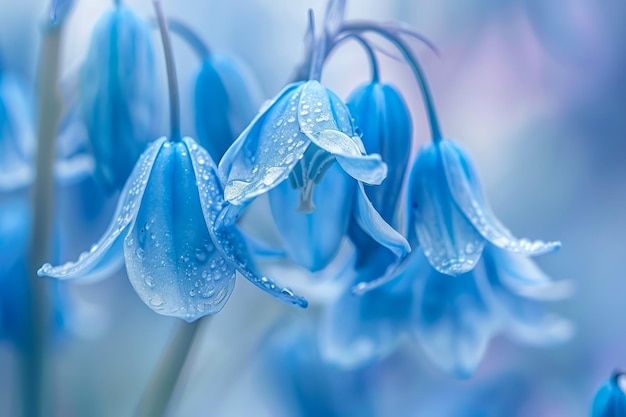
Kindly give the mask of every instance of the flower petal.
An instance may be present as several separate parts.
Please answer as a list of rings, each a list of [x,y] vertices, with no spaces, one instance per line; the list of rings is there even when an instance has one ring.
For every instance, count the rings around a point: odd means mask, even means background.
[[[377,83],[367,83],[356,89],[349,97],[347,105],[355,119],[362,133],[362,138],[365,148],[370,153],[378,153],[389,168],[388,176],[381,187],[372,187],[366,188],[367,193],[374,206],[388,222],[392,222],[396,212],[397,202],[404,179],[411,150],[411,119],[405,103],[400,94],[396,89],[389,85]]]
[[[316,209],[307,215],[297,211],[300,195],[300,190],[292,188],[288,182],[283,183],[269,193],[270,204],[273,217],[282,237],[286,251],[294,262],[312,272],[318,271],[326,267],[334,258],[338,251],[346,233],[352,206],[355,182],[339,168],[333,164],[322,178],[321,182],[316,185],[313,200]]]
[[[229,121],[230,103],[230,98],[219,74],[216,70],[211,59],[204,59],[195,80],[194,97],[195,123],[198,141],[209,153],[215,160],[219,160],[234,140],[234,133]]]
[[[116,257],[108,256],[108,252],[131,223],[135,221],[144,193],[146,185],[158,153],[166,139],[162,138],[151,143],[138,160],[122,191],[112,222],[100,240],[87,252],[81,254],[77,262],[69,262],[63,265],[54,267],[49,264],[43,265],[38,272],[38,276],[45,276],[62,279],[68,279],[81,278],[107,267],[110,262],[116,262]]]
[[[336,156],[338,162],[347,173],[356,179],[371,184],[380,184],[386,176],[387,172],[386,164],[381,160],[380,155],[364,155],[365,151],[360,138],[353,136],[351,118],[345,104],[339,103],[331,104],[330,92],[317,81],[309,81],[303,87],[298,106],[298,119],[301,131],[314,143],[319,147]],[[339,109],[339,115],[334,114]],[[342,125],[340,129],[338,123]]]
[[[226,200],[234,204],[243,204],[255,197],[268,191],[286,179],[293,168],[305,152],[310,143],[306,136],[301,134],[296,123],[297,103],[301,93],[300,84],[292,84],[284,89],[269,105],[267,109],[259,114],[226,152],[220,162],[219,169],[220,178],[226,184],[224,192]]]
[[[305,299],[296,295],[288,288],[281,288],[268,278],[261,275],[257,270],[249,254],[243,237],[233,224],[226,222],[219,222],[220,215],[229,210],[229,204],[225,203],[215,167],[207,151],[200,147],[191,139],[185,137],[184,141],[189,149],[198,187],[203,214],[213,242],[224,257],[247,279],[255,285],[285,303],[298,305],[305,308],[308,304]]]
[[[407,268],[405,273],[415,270],[417,291],[416,298],[421,301],[416,303],[414,311],[415,332],[428,357],[446,372],[458,378],[469,378],[478,366],[486,350],[490,338],[496,327],[495,317],[490,310],[491,297],[484,282],[484,272],[480,266],[468,273],[454,277],[440,273],[433,269],[422,254],[415,254],[413,259],[417,263],[411,268]]]
[[[492,212],[484,197],[474,168],[470,159],[460,145],[450,140],[444,140],[440,142],[441,155],[447,180],[451,194],[458,206],[480,234],[491,243],[496,246],[511,252],[534,256],[555,251],[561,246],[560,242],[546,242],[539,240],[519,239],[513,236],[509,230],[504,227]]]
[[[411,216],[414,220],[414,227],[420,244],[431,265],[441,273],[451,275],[459,275],[469,271],[474,268],[481,255],[485,242],[483,238],[476,230],[456,204],[449,191],[444,169],[441,162],[439,144],[427,144],[421,148],[414,163],[409,182],[408,195],[410,203]]]
[[[359,149],[359,145],[356,141],[357,137],[350,137],[336,130],[327,130],[319,133],[313,142],[321,148],[334,155],[337,161],[344,171],[357,180],[370,184],[377,185],[381,184],[387,175],[387,166],[378,154],[362,155]]]
[[[407,240],[382,219],[380,215],[374,208],[372,204],[367,197],[362,183],[358,182],[356,194],[356,204],[355,219],[360,227],[375,240],[398,256],[403,256],[410,252],[411,248]]]
[[[506,290],[522,297],[540,301],[547,301],[564,299],[572,295],[574,288],[573,284],[569,281],[564,280],[560,281],[554,281],[538,267],[536,263],[527,256],[509,252],[492,246],[488,246],[485,251],[484,255],[486,264],[493,268],[494,274],[497,275],[498,284],[506,288]]]
[[[165,142],[154,164],[154,175],[150,176],[135,223],[125,240],[124,251],[129,280],[144,303],[157,313],[181,318],[192,322],[202,316],[219,312],[231,295],[235,282],[235,269],[224,259],[211,238],[202,210],[194,172],[186,143],[180,142]]]
[[[7,272],[16,262],[20,257],[26,255],[26,249],[31,231],[31,209],[26,198],[12,198],[0,201],[0,277],[4,277]]]
[[[84,120],[96,162],[96,175],[105,189],[111,191],[121,188],[128,177],[138,157],[148,141],[153,138],[155,126],[154,119],[157,108],[157,91],[155,87],[154,54],[149,25],[128,7],[122,4],[109,11],[98,21],[90,43],[90,48],[82,69],[80,103]]]
[[[321,356],[326,360],[347,369],[353,369],[361,367],[383,358],[396,348],[409,314],[413,298],[413,294],[408,284],[414,278],[400,279],[369,292],[359,297],[349,290],[322,313],[319,338]],[[367,268],[356,275],[351,281],[370,281],[376,279],[381,272],[377,262],[381,261],[378,257],[373,268]],[[391,257],[389,251],[383,251]],[[381,256],[388,256],[381,252]]]

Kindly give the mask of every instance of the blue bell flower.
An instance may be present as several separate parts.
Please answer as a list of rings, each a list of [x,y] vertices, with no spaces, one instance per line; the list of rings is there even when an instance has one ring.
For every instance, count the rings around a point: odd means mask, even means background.
[[[249,255],[243,239],[233,223],[225,221],[229,218],[229,204],[223,200],[223,191],[213,162],[208,153],[188,137],[176,143],[162,138],[151,143],[138,161],[121,194],[113,221],[101,239],[79,258],[77,262],[54,267],[47,263],[40,269],[39,275],[62,279],[85,278],[108,266],[123,254],[130,282],[144,303],[157,313],[181,318],[188,321],[219,312],[234,289],[235,272],[238,271],[255,285],[282,301],[304,307],[308,302],[285,288],[280,288],[270,280],[257,272]]]
[[[239,64],[229,57],[215,54],[210,54],[204,58],[199,71],[196,77],[194,90],[195,122],[199,145],[204,147],[215,161],[219,161],[238,135],[254,117],[258,104],[255,99],[250,81]]]
[[[353,205],[358,223],[369,235],[398,255],[405,255],[410,249],[408,243],[383,220],[367,198],[362,182],[379,185],[387,175],[387,167],[378,155],[366,155],[363,144],[355,132],[349,111],[341,99],[316,81],[308,81],[289,85],[261,111],[225,154],[219,165],[220,177],[225,184],[225,199],[236,205],[245,204],[255,197],[273,189],[289,178],[291,185],[299,191],[298,210],[303,213],[314,212],[313,190],[336,160],[342,170],[356,181],[355,201]],[[273,206],[283,206],[287,210],[292,198],[288,192],[279,192],[273,197],[282,201],[275,202]],[[279,218],[283,213],[274,213],[274,217]],[[341,228],[341,222],[333,227]]]
[[[80,95],[80,102],[83,117],[96,163],[96,175],[104,189],[110,192],[122,188],[137,159],[147,144],[154,136],[157,91],[155,87],[154,54],[149,25],[124,4],[117,4],[115,8],[104,15],[97,24],[91,40],[89,52],[83,65]]]
[[[369,152],[380,154],[389,168],[387,178],[380,186],[372,187],[365,187],[366,194],[383,219],[389,224],[395,227],[398,203],[411,151],[411,118],[406,105],[400,94],[393,86],[374,81],[363,85],[356,89],[346,101],[351,114],[355,116],[355,122],[361,131],[364,145]],[[349,235],[359,254],[358,264],[364,263],[378,245],[358,227],[355,220],[350,222]]]
[[[509,252],[533,256],[551,252],[561,247],[559,242],[544,242],[540,240],[517,239],[499,221],[493,214],[484,197],[473,165],[465,150],[456,142],[449,140],[441,140],[423,145],[419,151],[411,172],[408,192],[410,200],[408,218],[409,236],[416,235],[420,246],[432,266],[441,273],[455,276],[471,271],[476,265],[487,242]]]
[[[263,342],[261,353],[265,380],[271,397],[279,398],[277,409],[272,410],[272,415],[287,416],[316,417],[320,416],[337,417],[352,415],[366,417],[377,415],[374,404],[376,397],[371,383],[376,380],[375,372],[369,373],[365,370],[348,371],[334,367],[331,363],[325,362],[317,347],[314,325],[308,320],[292,320],[287,322],[283,321],[270,331]]]
[[[543,305],[546,301],[558,300],[570,295],[571,289],[568,281],[554,282],[537,267],[528,256],[505,251],[487,243],[482,257],[474,269],[457,276],[444,275],[432,267],[422,251],[412,251],[399,268],[388,252],[386,261],[383,252],[371,257],[371,263],[356,270],[356,282],[374,280],[391,272],[394,279],[383,278],[385,283],[357,297],[350,288],[325,311],[321,325],[320,341],[325,358],[342,366],[352,368],[365,365],[386,355],[394,349],[401,334],[408,331],[414,335],[430,359],[446,372],[458,378],[470,377],[481,362],[491,337],[501,330],[520,342],[537,345],[549,345],[566,341],[572,335],[572,326],[568,321],[546,312]]]
[[[325,360],[346,369],[355,369],[383,359],[397,348],[400,337],[410,324],[409,319],[414,296],[412,289],[413,276],[407,274],[400,278],[389,282],[362,295],[355,295],[348,287],[338,299],[324,309],[319,324],[319,345],[320,353]],[[370,253],[369,263],[353,268],[346,280],[351,286],[356,282],[373,280],[385,273],[385,267],[395,262],[395,255],[379,245],[378,248]]]
[[[35,144],[30,110],[26,93],[22,86],[14,77],[0,69],[0,191],[10,191],[25,187],[33,180],[32,158]]]
[[[598,391],[593,402],[592,417],[622,417],[626,415],[626,375],[619,373],[614,373],[611,377],[608,382],[603,385]]]
[[[412,312],[413,331],[429,358],[449,374],[463,379],[471,376],[481,361],[490,339],[496,332],[504,331],[522,342],[545,345],[563,342],[571,336],[572,330],[569,322],[545,312],[539,301],[557,300],[569,295],[568,282],[554,282],[548,277],[525,255],[508,253],[488,243],[485,248],[482,260],[473,270],[457,276],[443,274],[433,268],[423,253],[418,251],[408,263],[412,264],[400,274],[411,274],[415,280],[414,294],[416,301]]]

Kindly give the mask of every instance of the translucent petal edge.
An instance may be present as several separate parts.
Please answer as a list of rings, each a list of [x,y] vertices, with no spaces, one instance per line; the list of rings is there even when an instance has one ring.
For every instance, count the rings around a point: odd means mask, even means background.
[[[61,279],[76,279],[88,276],[94,270],[102,267],[101,262],[111,247],[134,222],[142,200],[153,165],[162,146],[166,142],[167,138],[160,138],[150,144],[146,150],[140,157],[120,194],[120,198],[111,224],[100,240],[88,251],[81,254],[76,262],[70,262],[54,267],[48,263],[43,265],[38,271],[38,275]]]

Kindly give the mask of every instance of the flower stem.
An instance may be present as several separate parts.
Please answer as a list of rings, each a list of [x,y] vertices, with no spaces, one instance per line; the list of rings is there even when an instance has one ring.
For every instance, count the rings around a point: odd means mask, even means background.
[[[389,31],[379,26],[369,24],[351,23],[345,23],[342,28],[342,32],[349,33],[373,32],[386,39],[396,46],[399,51],[404,57],[407,63],[411,68],[417,80],[421,90],[426,109],[431,130],[431,137],[434,142],[438,142],[442,139],[442,135],[435,109],[434,102],[424,73],[418,61],[410,49],[403,40]]]
[[[166,64],[170,102],[170,123],[171,135],[170,140],[175,141],[181,141],[180,116],[180,104],[176,71],[167,23],[159,0],[153,0],[153,4],[157,18],[162,40]]]
[[[167,348],[158,365],[141,399],[136,413],[136,417],[159,417],[164,416],[184,366],[199,330],[201,323],[209,320],[205,318],[201,318],[191,323],[180,321],[177,324],[172,337]]]
[[[46,29],[41,50],[38,91],[39,99],[38,108],[36,172],[32,191],[33,211],[33,226],[31,240],[28,277],[26,325],[23,336],[22,373],[22,414],[28,417],[40,417],[49,414],[50,407],[46,381],[48,377],[46,358],[48,323],[48,310],[47,281],[40,279],[37,275],[37,270],[49,258],[52,229],[52,217],[54,198],[53,168],[55,151],[55,142],[62,106],[57,89],[60,53],[61,27]]]

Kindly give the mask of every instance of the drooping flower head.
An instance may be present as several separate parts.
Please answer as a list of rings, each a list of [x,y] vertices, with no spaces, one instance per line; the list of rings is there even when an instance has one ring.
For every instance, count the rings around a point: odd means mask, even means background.
[[[503,331],[524,342],[543,345],[567,340],[573,330],[568,322],[544,312],[542,302],[567,297],[571,291],[568,283],[554,283],[533,264],[528,257],[554,251],[560,244],[514,238],[499,222],[491,212],[483,196],[471,161],[464,150],[453,141],[443,139],[428,86],[420,66],[400,35],[419,36],[406,29],[360,22],[344,24],[344,30],[361,35],[372,32],[385,38],[396,47],[415,74],[422,90],[433,142],[422,146],[413,164],[406,193],[406,236],[414,250],[403,259],[396,260],[375,253],[354,267],[354,285],[326,310],[321,326],[322,351],[327,358],[343,366],[361,366],[385,355],[394,348],[400,333],[407,332],[414,335],[430,359],[451,375],[463,378],[470,377],[479,364],[493,334]]]
[[[611,377],[598,391],[593,401],[592,413],[591,417],[620,417],[626,415],[626,378],[624,374],[615,372]]]
[[[220,177],[225,184],[225,199],[237,205],[244,205],[257,196],[269,192],[273,216],[284,240],[286,249],[295,262],[313,271],[324,268],[334,257],[346,233],[352,210],[357,223],[367,234],[399,256],[406,254],[410,248],[405,239],[389,226],[376,210],[368,198],[363,184],[379,185],[387,176],[388,167],[378,154],[368,154],[358,134],[347,106],[337,95],[318,81],[324,61],[337,35],[337,28],[328,28],[322,36],[315,38],[312,23],[307,38],[311,53],[307,62],[311,65],[310,79],[288,85],[272,101],[268,103],[224,155],[219,165]],[[322,232],[326,238],[320,239]],[[316,188],[318,196],[314,198]]]
[[[386,222],[394,227],[398,224],[396,217],[398,210],[400,195],[411,151],[411,122],[409,112],[401,95],[392,85],[381,83],[375,80],[356,89],[347,100],[347,104],[362,134],[362,139],[366,148],[371,152],[380,154],[389,167],[387,178],[380,186],[372,187],[365,187],[366,193],[375,208]],[[352,219],[349,230],[349,235],[359,254],[356,265],[363,265],[375,250],[377,244],[358,227],[356,221]]]
[[[261,100],[256,80],[244,65],[232,57],[217,53],[209,48],[202,38],[190,27],[181,21],[174,19],[168,19],[168,26],[170,31],[180,36],[191,48],[200,60],[200,65],[194,77],[193,92],[194,118],[198,144],[206,149],[215,161],[219,161],[238,135],[245,128],[255,115]]]
[[[235,217],[230,210],[230,204],[223,200],[223,189],[210,155],[191,138],[181,139],[176,89],[177,85],[170,43],[163,16],[159,14],[159,23],[164,42],[171,101],[171,139],[161,138],[151,143],[137,162],[122,191],[112,223],[99,241],[79,257],[77,262],[54,267],[46,263],[38,274],[62,279],[83,278],[96,274],[123,255],[130,282],[137,293],[147,306],[158,313],[193,321],[205,315],[218,313],[234,289],[234,280],[237,270],[254,284],[282,301],[306,307],[306,300],[293,294],[289,289],[278,287],[274,282],[258,273],[249,254],[244,240],[234,224]]]
[[[483,195],[474,166],[466,151],[457,143],[451,140],[443,140],[423,145],[420,149],[412,168],[408,193],[410,198],[408,222],[416,236],[424,253],[433,267],[443,274],[458,275],[469,271],[475,267],[487,242],[509,252],[532,256],[539,255],[557,250],[561,243],[516,238],[494,216]]]
[[[109,192],[122,188],[136,161],[148,142],[154,137],[154,116],[157,109],[156,104],[157,92],[155,88],[154,53],[148,24],[128,7],[118,2],[114,8],[103,15],[97,24],[91,39],[89,52],[83,65],[80,98],[82,113],[96,163],[96,175],[103,187]]]

